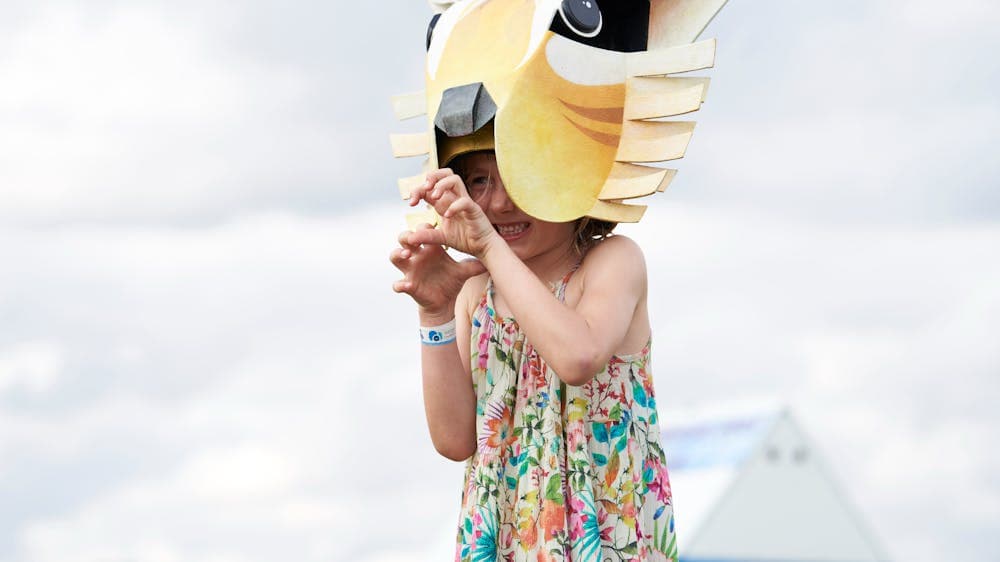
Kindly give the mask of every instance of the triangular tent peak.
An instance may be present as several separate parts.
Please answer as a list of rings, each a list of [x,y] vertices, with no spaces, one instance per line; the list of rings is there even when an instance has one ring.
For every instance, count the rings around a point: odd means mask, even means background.
[[[884,562],[889,559],[859,514],[852,506],[845,489],[838,485],[826,461],[787,409],[770,407],[736,414],[697,416],[694,423],[677,423],[668,427],[664,437],[676,506],[681,562],[768,561]]]

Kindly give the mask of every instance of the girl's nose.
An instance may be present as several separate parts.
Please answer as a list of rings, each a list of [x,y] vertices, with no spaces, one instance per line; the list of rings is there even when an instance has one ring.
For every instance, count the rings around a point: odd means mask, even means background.
[[[514,209],[514,205],[509,197],[502,181],[496,181],[489,195],[488,205],[490,210],[495,213],[500,213],[509,212]]]

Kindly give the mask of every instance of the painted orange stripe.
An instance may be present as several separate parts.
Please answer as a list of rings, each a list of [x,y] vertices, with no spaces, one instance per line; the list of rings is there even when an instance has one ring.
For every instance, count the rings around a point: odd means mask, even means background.
[[[612,108],[595,108],[579,106],[560,100],[564,106],[581,116],[597,121],[620,124],[623,119],[624,111],[622,107]]]
[[[564,116],[568,121],[582,133],[598,143],[613,147],[617,147],[619,143],[620,135],[614,135],[598,132],[576,123],[568,116]]]

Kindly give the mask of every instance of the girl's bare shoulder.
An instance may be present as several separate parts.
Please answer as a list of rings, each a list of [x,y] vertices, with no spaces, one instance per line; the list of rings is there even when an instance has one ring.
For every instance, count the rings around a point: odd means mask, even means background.
[[[612,235],[597,243],[587,252],[581,265],[581,271],[601,269],[605,271],[609,268],[619,274],[626,274],[631,273],[645,277],[646,267],[643,252],[637,243],[629,237],[622,235]]]
[[[571,280],[568,289],[568,302],[575,303],[581,298],[584,292],[593,289],[600,293],[607,291],[615,291],[627,287],[631,293],[642,299],[647,289],[647,274],[645,261],[642,251],[636,242],[624,235],[613,235],[595,244],[586,254],[578,272]]]

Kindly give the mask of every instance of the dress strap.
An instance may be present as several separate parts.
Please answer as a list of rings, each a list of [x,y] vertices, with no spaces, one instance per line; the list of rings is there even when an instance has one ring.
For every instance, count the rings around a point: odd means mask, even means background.
[[[581,267],[582,260],[574,264],[562,279],[551,287],[557,299],[561,302],[565,302],[565,292],[569,282],[575,272]],[[494,298],[494,284],[491,276],[488,276],[485,291],[485,302],[489,312],[495,311]]]
[[[565,302],[565,292],[569,282],[574,273],[578,270],[583,261],[581,260],[576,263],[567,273],[558,284],[555,288],[555,295],[560,302]]]
[[[579,268],[582,263],[582,257],[566,274],[558,284],[555,289],[555,295],[560,303],[565,303],[565,293],[569,282],[573,275]],[[560,379],[559,384],[560,414],[565,420],[569,389],[566,383]],[[563,449],[563,460],[565,464],[569,459],[565,456],[569,453],[567,449]]]
[[[494,284],[492,278],[492,276],[488,276],[485,291],[485,300],[487,307],[491,310],[496,310],[493,302],[494,292]]]

